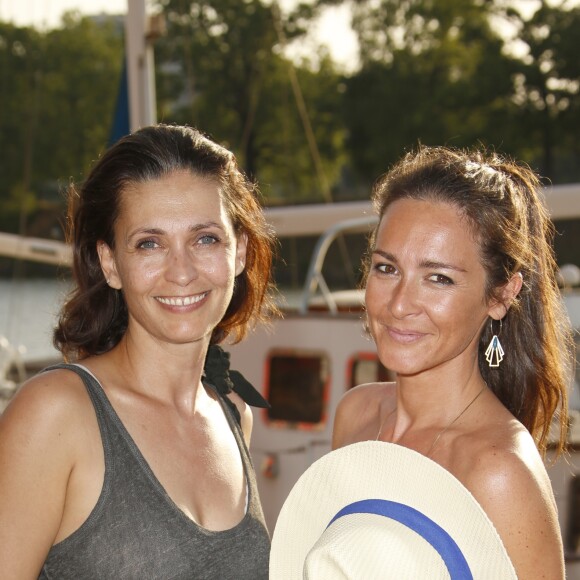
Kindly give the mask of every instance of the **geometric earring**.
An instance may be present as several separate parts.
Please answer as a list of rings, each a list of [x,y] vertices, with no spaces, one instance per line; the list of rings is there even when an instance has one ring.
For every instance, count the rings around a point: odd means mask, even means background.
[[[504,357],[504,351],[497,335],[493,334],[493,319],[491,319],[490,324],[493,335],[485,354],[486,359],[490,367],[499,367],[500,364]],[[501,334],[502,323],[500,319],[500,329],[499,334]]]

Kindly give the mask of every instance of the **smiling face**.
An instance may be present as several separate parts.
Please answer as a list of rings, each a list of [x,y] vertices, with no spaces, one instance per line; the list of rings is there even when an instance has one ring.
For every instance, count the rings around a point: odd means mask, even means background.
[[[102,241],[98,247],[103,272],[111,287],[122,290],[129,313],[128,333],[134,335],[145,334],[158,341],[172,343],[185,343],[209,339],[214,328],[223,317],[231,299],[235,276],[243,271],[246,245],[245,236],[236,236],[220,195],[219,186],[213,181],[195,176],[188,171],[178,171],[158,179],[135,184],[122,193],[119,216],[114,226],[115,246],[114,251]]]
[[[378,229],[368,277],[365,298],[370,331],[377,345],[379,357],[384,365],[400,375],[413,375],[433,369],[449,368],[449,365],[477,365],[477,351],[479,335],[489,315],[501,317],[502,304],[487,304],[484,294],[486,274],[480,260],[479,247],[467,222],[452,205],[446,203],[407,199],[402,199],[393,203],[383,215]]]

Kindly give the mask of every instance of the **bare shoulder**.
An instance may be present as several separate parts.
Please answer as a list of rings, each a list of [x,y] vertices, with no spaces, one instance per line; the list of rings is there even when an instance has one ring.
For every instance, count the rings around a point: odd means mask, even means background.
[[[465,484],[481,502],[494,504],[504,498],[508,489],[512,492],[517,489],[532,493],[533,499],[553,504],[554,500],[549,478],[540,455],[531,436],[515,419],[504,434],[482,444],[476,455],[471,458],[469,469],[465,476]]]
[[[483,442],[475,454],[466,462],[468,467],[459,477],[478,501],[495,526],[508,552],[520,579],[543,578],[555,579],[564,577],[563,550],[555,503],[549,477],[531,435],[515,419],[502,430]]]
[[[336,410],[333,429],[333,449],[359,441],[368,439],[370,435],[377,432],[379,414],[381,405],[389,401],[395,392],[393,383],[368,383],[352,388],[344,394],[339,403]]]
[[[85,389],[79,378],[71,372],[59,369],[43,372],[24,383],[0,417],[0,448],[3,459],[9,463],[16,462],[33,461],[36,456],[44,461],[50,460],[62,466],[66,464],[72,466],[76,450],[80,444],[79,439],[80,427],[86,426],[89,421],[95,421],[94,413]]]
[[[83,409],[89,410],[86,391],[80,379],[73,373],[62,368],[43,372],[26,381],[15,395],[0,418],[0,427],[3,431],[16,429],[23,421],[28,432],[50,430],[58,425],[58,431],[62,433],[64,427],[76,418]]]
[[[90,402],[79,379],[72,373],[62,370],[44,372],[29,380],[16,394],[0,418],[0,521],[4,522],[0,528],[0,576],[19,578],[37,577],[47,553],[54,541],[62,521],[70,478],[83,449],[82,426],[87,423]]]
[[[364,407],[370,402],[377,402],[382,400],[395,392],[394,383],[389,383],[381,382],[379,383],[368,383],[359,385],[350,389],[343,395],[339,404],[338,408],[345,408],[353,410],[357,408]]]

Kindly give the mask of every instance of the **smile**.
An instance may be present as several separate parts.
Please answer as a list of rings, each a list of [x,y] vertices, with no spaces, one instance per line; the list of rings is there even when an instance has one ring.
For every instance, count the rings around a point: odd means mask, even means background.
[[[208,292],[194,296],[178,297],[156,297],[156,299],[163,304],[174,306],[188,306],[199,302],[205,298]]]
[[[412,331],[408,331],[397,329],[392,327],[388,327],[388,332],[391,337],[395,340],[402,343],[408,343],[413,342],[423,337],[424,335],[423,333]]]

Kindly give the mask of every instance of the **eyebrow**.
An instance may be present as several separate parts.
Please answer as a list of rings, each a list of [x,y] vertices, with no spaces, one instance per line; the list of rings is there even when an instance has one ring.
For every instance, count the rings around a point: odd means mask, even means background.
[[[420,262],[419,267],[427,269],[439,269],[450,270],[458,272],[467,272],[464,268],[454,265],[432,260],[425,260]],[[399,263],[397,259],[394,255],[389,252],[385,252],[381,250],[375,250],[371,253],[374,255],[378,255],[391,262],[397,265]]]
[[[159,235],[161,236],[166,234],[166,231],[158,228],[145,228],[143,229],[138,229],[130,233],[127,237],[127,240],[139,235]],[[191,226],[189,229],[190,232],[196,232],[205,229],[214,227],[219,229],[224,230],[223,224],[220,224],[216,222],[210,221]]]

